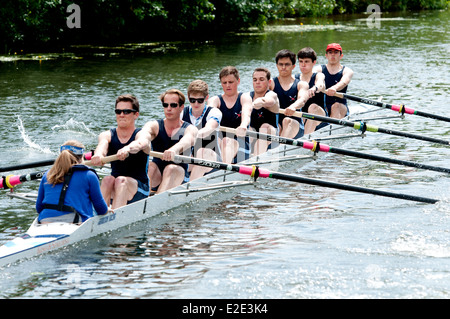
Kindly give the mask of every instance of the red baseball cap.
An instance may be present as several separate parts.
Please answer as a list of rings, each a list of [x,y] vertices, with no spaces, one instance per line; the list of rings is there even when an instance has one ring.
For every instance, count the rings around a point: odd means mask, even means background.
[[[332,50],[336,50],[341,52],[343,51],[341,45],[337,43],[332,43],[327,46],[326,51]]]

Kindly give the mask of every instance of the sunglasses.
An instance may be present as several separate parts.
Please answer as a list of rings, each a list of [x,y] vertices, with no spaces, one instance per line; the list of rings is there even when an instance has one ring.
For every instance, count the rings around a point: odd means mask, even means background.
[[[133,113],[136,113],[137,111],[133,109],[115,109],[115,114],[119,115],[123,112],[126,115]]]
[[[200,104],[204,103],[205,99],[206,98],[189,98],[189,101],[192,105],[192,103],[196,103],[196,102]]]
[[[162,104],[164,108],[167,108],[169,105],[171,108],[175,108],[179,106],[179,104],[177,103],[165,103],[163,102]]]

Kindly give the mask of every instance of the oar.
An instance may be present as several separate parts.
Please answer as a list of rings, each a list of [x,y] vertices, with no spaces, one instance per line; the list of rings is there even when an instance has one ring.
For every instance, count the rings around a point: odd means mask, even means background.
[[[414,134],[382,128],[374,125],[368,124],[363,121],[359,122],[355,122],[347,121],[343,119],[338,119],[316,115],[307,113],[299,112],[294,112],[293,116],[303,118],[324,122],[345,126],[351,127],[355,129],[363,132],[367,131],[372,132],[376,132],[388,134],[398,136],[410,138],[446,145],[450,145],[450,141]],[[278,113],[285,114],[285,109],[280,109]]]
[[[39,167],[53,165],[55,159],[49,159],[51,160],[46,160],[33,162],[29,163],[15,165],[7,167],[2,167],[0,168],[0,172],[11,171],[23,169]],[[84,154],[84,158],[86,159],[90,159],[92,155],[92,151]]]
[[[397,105],[385,103],[368,99],[347,94],[346,93],[336,92],[335,95],[337,97],[344,99],[344,98],[362,103],[392,110],[398,112],[402,114],[406,113],[407,114],[416,115],[429,118],[450,122],[450,118],[445,116],[437,115],[420,111],[405,107],[404,105]]]
[[[118,158],[116,154],[108,156],[102,158],[102,162],[103,164],[110,163],[110,162],[118,160]],[[84,161],[84,164],[88,166],[94,166],[91,160],[87,160],[89,161]]]
[[[0,172],[11,171],[23,169],[39,167],[51,165],[53,165],[53,164],[55,160],[53,158],[52,160],[48,160],[33,162],[24,164],[20,164],[7,167],[4,167],[0,168]]]
[[[174,160],[186,163],[212,168],[237,172],[241,174],[249,175],[255,179],[259,177],[266,178],[270,178],[307,184],[357,192],[407,200],[426,203],[435,203],[439,200],[434,199],[390,192],[377,190],[356,186],[308,178],[302,177],[297,175],[287,174],[276,172],[272,172],[268,170],[254,166],[236,165],[206,160],[198,158],[179,155],[175,155]],[[162,158],[162,153],[152,151],[149,155],[153,157]]]
[[[40,171],[42,172],[38,172],[21,175],[10,175],[1,177],[0,182],[0,188],[8,189],[13,188],[13,187],[26,181],[29,181],[39,179],[44,175],[45,171]]]
[[[44,175],[45,171],[40,171],[42,172],[38,172],[20,175],[9,175],[5,177],[5,176],[0,177],[0,189],[2,188],[6,189],[9,188],[13,188],[13,187],[26,181],[29,181],[39,179]],[[102,163],[106,164],[113,161],[118,160],[117,155],[113,155],[102,158]],[[90,160],[89,161],[85,161],[84,164],[89,166],[93,166]]]
[[[291,145],[300,147],[311,150],[314,152],[328,152],[343,155],[377,161],[412,167],[440,172],[450,173],[450,168],[432,166],[408,161],[400,160],[374,155],[343,149],[332,147],[331,146],[314,141],[306,141],[291,139],[273,135],[270,135],[258,132],[247,130],[247,135],[254,138],[263,139],[273,142],[277,142],[281,144]],[[220,130],[225,132],[236,133],[236,129],[221,126]]]

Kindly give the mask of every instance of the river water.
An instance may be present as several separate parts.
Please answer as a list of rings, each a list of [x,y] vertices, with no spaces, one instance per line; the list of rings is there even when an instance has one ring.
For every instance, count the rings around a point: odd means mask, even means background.
[[[242,191],[164,213],[142,223],[89,241],[67,250],[0,270],[0,298],[268,298],[305,299],[316,298],[448,298],[450,291],[450,181],[446,174],[333,155],[329,155],[304,167],[293,168],[294,173],[326,180],[439,199],[437,204],[423,204],[272,180]],[[255,67],[266,66],[276,75],[274,53],[285,47],[295,52],[308,45],[318,51],[319,63],[325,63],[324,50],[328,43],[339,42],[344,50],[343,64],[352,68],[355,74],[349,88],[351,94],[396,104],[403,103],[412,108],[448,116],[450,32],[450,11],[382,15],[378,27],[370,28],[365,16],[357,16],[294,20],[271,25],[263,32],[244,33],[209,42],[181,43],[165,46],[159,51],[146,52],[146,46],[96,50],[67,49],[64,55],[35,54],[0,58],[0,79],[1,167],[53,158],[57,155],[58,146],[69,138],[77,138],[89,148],[95,148],[98,133],[116,124],[113,110],[115,98],[122,93],[133,93],[140,99],[142,112],[137,125],[164,115],[157,96],[165,90],[174,87],[185,91],[190,81],[199,78],[208,82],[212,96],[222,92],[217,74],[224,65],[235,65],[241,73],[240,91],[251,90],[251,72]],[[369,132],[364,139],[350,140],[339,147],[437,166],[450,167],[450,150],[446,146]],[[25,231],[35,216],[33,204],[6,197],[6,190],[0,194],[0,245]],[[386,119],[375,122],[378,126],[450,140],[450,123],[408,115],[403,119]],[[38,182],[28,182],[17,187],[17,192],[37,191]],[[392,111],[382,110],[378,116],[396,115]]]

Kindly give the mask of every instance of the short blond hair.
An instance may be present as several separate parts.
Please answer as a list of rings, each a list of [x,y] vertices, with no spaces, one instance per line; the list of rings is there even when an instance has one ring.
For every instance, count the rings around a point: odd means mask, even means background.
[[[186,99],[184,95],[180,90],[176,89],[169,89],[160,95],[160,98],[161,102],[164,102],[164,99],[167,94],[174,94],[178,95],[179,99],[179,105],[184,105]]]
[[[205,81],[201,80],[193,80],[189,85],[187,91],[188,97],[192,94],[201,94],[205,97],[209,95],[209,90],[208,85]]]

